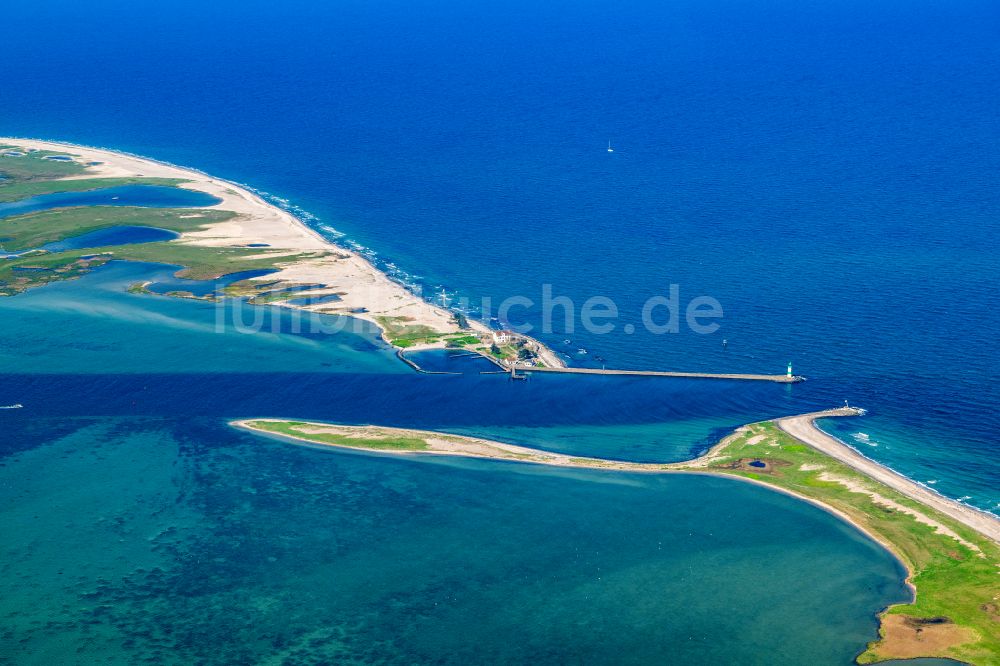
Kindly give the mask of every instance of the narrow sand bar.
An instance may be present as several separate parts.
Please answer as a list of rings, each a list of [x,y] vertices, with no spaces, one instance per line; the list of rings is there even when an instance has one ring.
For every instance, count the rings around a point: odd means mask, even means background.
[[[721,442],[699,459],[675,463],[643,463],[568,455],[484,439],[436,432],[376,426],[357,426],[296,422],[279,419],[245,419],[232,422],[232,426],[316,447],[332,447],[398,455],[454,456],[513,461],[562,467],[653,473],[678,472],[724,474],[711,468],[733,437],[745,431],[746,426]],[[816,427],[816,419],[859,415],[862,411],[852,408],[840,408],[773,420],[780,429],[799,441],[915,501],[955,520],[1000,545],[1000,518],[930,491],[886,467],[863,456]],[[380,442],[389,439],[410,442],[391,448],[380,446]],[[947,528],[920,514],[920,519],[943,530]],[[295,424],[295,428],[279,431],[276,427],[290,423]]]

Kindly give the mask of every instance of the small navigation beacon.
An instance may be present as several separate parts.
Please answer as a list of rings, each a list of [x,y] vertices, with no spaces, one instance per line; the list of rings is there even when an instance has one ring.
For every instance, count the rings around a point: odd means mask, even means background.
[[[786,377],[790,379],[793,377],[792,363],[790,362],[789,361],[787,368],[787,372]]]

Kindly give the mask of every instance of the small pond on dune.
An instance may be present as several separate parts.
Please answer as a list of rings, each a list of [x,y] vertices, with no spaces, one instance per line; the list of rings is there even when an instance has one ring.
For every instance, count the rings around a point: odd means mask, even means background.
[[[287,294],[304,291],[320,289],[326,287],[326,285],[318,284],[304,284],[302,285],[298,285],[273,289],[267,292],[268,295]],[[262,289],[266,285],[260,285]]]
[[[55,252],[68,250],[143,243],[171,240],[180,237],[176,232],[154,227],[132,226],[117,226],[91,232],[78,236],[47,244],[40,248],[51,252]]]
[[[78,249],[97,248],[118,245],[124,245],[171,240],[180,237],[176,232],[154,227],[134,226],[116,226],[90,232],[77,236],[45,244],[37,248],[16,253],[6,254],[0,254],[0,259],[9,259],[19,257],[36,250],[44,250],[50,252],[59,252]]]
[[[326,303],[337,302],[342,300],[340,296],[336,294],[326,294],[320,295],[306,296],[285,301],[286,304],[298,306],[318,305]]]

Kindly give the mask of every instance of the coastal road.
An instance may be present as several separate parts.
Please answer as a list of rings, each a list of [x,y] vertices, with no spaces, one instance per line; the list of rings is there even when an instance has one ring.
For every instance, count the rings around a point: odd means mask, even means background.
[[[1000,518],[992,514],[978,510],[933,492],[902,475],[860,454],[842,442],[820,430],[814,423],[819,418],[859,415],[859,411],[851,407],[831,410],[778,419],[774,421],[780,429],[802,442],[838,460],[859,472],[884,484],[915,501],[932,508],[967,526],[1000,545]]]

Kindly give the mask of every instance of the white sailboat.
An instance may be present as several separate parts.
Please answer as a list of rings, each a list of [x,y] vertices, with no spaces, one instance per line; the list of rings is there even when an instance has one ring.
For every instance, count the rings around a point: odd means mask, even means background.
[[[614,152],[614,150],[611,144],[611,142],[609,139],[607,150],[607,152],[612,153]]]

